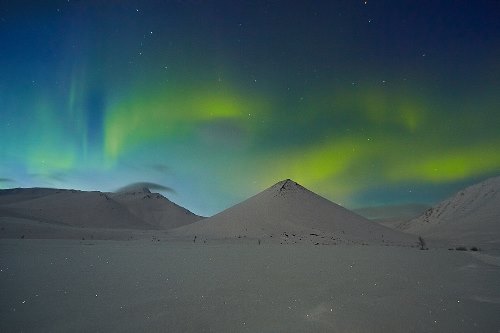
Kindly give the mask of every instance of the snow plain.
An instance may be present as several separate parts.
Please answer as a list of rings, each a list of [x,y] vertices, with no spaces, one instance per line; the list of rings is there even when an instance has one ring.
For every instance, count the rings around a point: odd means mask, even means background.
[[[349,245],[325,246],[262,244],[241,240],[215,241],[209,243],[140,241],[13,240],[0,240],[0,332],[239,332],[498,332],[500,328],[500,266],[481,261],[481,254],[440,249],[421,251],[415,248]]]

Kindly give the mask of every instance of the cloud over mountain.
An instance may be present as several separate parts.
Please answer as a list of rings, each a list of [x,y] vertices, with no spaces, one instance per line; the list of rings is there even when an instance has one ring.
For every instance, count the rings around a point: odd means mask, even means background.
[[[132,192],[141,191],[146,188],[150,190],[154,190],[159,191],[171,193],[176,193],[174,189],[163,185],[151,182],[135,182],[122,187],[116,190],[116,192]]]

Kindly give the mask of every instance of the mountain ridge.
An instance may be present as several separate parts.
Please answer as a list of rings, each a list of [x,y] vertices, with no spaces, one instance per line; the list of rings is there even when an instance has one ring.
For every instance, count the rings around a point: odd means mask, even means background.
[[[43,188],[17,188],[0,190],[0,212],[3,217],[21,218],[48,223],[76,227],[132,229],[145,230],[164,230],[190,223],[203,218],[174,203],[160,194],[144,189],[139,192],[129,192],[121,193]]]

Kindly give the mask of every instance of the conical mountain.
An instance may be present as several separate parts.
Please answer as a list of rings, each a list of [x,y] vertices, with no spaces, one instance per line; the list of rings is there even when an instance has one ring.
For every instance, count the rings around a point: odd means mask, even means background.
[[[400,229],[406,232],[427,236],[438,239],[448,240],[469,245],[486,245],[495,243],[500,244],[499,238],[500,234],[500,177],[494,177],[464,189],[433,207],[429,209],[420,216],[399,226]]]
[[[321,243],[340,242],[344,241],[367,242],[371,241],[382,242],[408,242],[414,238],[370,221],[312,192],[291,180],[287,179],[276,184],[256,195],[214,216],[180,228],[172,229],[169,234],[178,237],[197,237],[210,239],[233,238],[269,238],[280,239],[288,243],[292,242],[309,241]]]

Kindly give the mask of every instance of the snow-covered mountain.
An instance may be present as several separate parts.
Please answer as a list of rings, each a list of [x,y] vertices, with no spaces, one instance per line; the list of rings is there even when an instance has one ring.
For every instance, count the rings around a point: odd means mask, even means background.
[[[473,245],[485,245],[500,242],[500,177],[494,177],[466,188],[460,191],[450,198],[445,200],[424,212],[421,216],[402,224],[398,227],[401,231],[427,236],[438,239],[450,240],[454,242]]]
[[[140,229],[144,230],[161,229],[167,229],[191,223],[202,218],[173,203],[161,195],[147,191],[128,193],[110,193],[38,188],[29,188],[27,189],[18,189],[0,190],[0,216],[5,218],[9,217],[35,221],[52,224],[76,227],[120,229]]]
[[[256,195],[214,216],[183,227],[170,230],[171,235],[179,237],[197,237],[210,239],[231,238],[270,238],[279,239],[288,243],[293,242],[309,241],[321,243],[345,242],[411,242],[412,237],[370,221],[312,192],[291,180],[287,179],[276,184]]]

